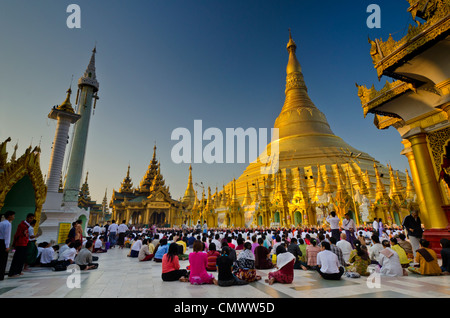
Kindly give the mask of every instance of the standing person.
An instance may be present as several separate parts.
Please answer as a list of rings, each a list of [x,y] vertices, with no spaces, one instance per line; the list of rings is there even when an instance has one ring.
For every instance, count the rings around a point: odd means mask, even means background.
[[[326,219],[326,220],[330,225],[331,232],[331,236],[336,238],[336,242],[340,240],[340,225],[339,227],[340,220],[337,216],[335,211],[331,211],[329,216]]]
[[[26,260],[24,266],[24,271],[27,271],[29,266],[33,266],[36,262],[38,254],[38,248],[37,250],[36,240],[39,235],[35,235],[34,230],[34,228],[36,224],[36,219],[34,219],[30,224],[28,231],[29,231],[29,241],[27,247],[27,253]]]
[[[356,226],[353,220],[353,219],[350,218],[350,212],[351,214],[350,210],[349,212],[345,214],[345,218],[342,223],[345,231],[347,241],[351,244],[354,249],[355,245],[355,243],[356,237],[355,239]]]
[[[108,235],[110,223],[110,221],[107,221],[106,225],[104,227],[104,241],[105,243],[108,242]]]
[[[178,249],[177,244],[170,244],[170,245],[167,253],[163,255],[162,262],[162,274],[161,276],[163,281],[176,281],[178,280],[182,282],[189,282],[189,274],[186,269],[180,269],[178,254]]]
[[[125,244],[125,237],[127,230],[128,232],[128,227],[125,220],[123,220],[121,224],[118,227],[118,236],[119,236],[117,244],[118,244],[121,249],[123,249]]]
[[[35,218],[34,214],[30,213],[26,216],[26,220],[22,221],[17,228],[13,241],[13,247],[15,248],[15,252],[13,258],[10,268],[8,276],[12,278],[13,277],[17,277],[22,275],[22,271],[26,260],[27,252],[27,247],[29,240],[29,230],[30,224]]]
[[[374,220],[372,224],[372,226],[374,234],[375,235],[379,236],[380,232],[379,231],[379,225],[377,219],[378,218],[374,218]]]
[[[8,260],[8,256],[10,248],[9,248],[11,240],[11,224],[15,217],[15,211],[7,211],[4,216],[5,220],[0,223],[0,281],[4,280],[4,277]]]
[[[441,269],[443,274],[446,275],[450,275],[450,242],[447,238],[443,238],[440,240],[440,244],[442,248],[440,252],[442,260],[442,264]]]
[[[386,239],[383,234],[385,233],[385,228],[383,222],[381,218],[379,218],[378,223],[378,233],[379,231],[378,235],[379,235],[381,243],[384,239]],[[390,237],[386,238],[389,239],[389,238]]]
[[[340,280],[340,279],[344,272],[344,268],[340,266],[340,263],[337,255],[331,251],[331,246],[329,242],[324,241],[321,245],[321,251],[317,255],[317,266],[318,264],[317,270],[321,277],[327,280]],[[334,236],[333,239],[334,242]]]
[[[68,240],[69,238],[71,242],[74,242],[75,240],[76,223],[77,224],[76,222],[72,222],[72,227],[69,231],[68,236]]]
[[[207,222],[205,219],[203,226],[203,234],[207,234],[208,226],[207,227]]]
[[[118,225],[117,225],[115,220],[112,220],[112,224],[108,227],[108,235],[110,244],[110,248],[114,248],[116,243],[116,239],[118,231]]]
[[[194,285],[209,284],[217,284],[217,281],[212,274],[209,274],[206,270],[208,259],[207,254],[203,250],[203,243],[199,240],[195,240],[193,247],[193,251],[189,255],[190,270],[191,270],[189,279],[190,283]]]
[[[407,232],[408,239],[409,239],[412,246],[413,250],[414,257],[416,257],[416,252],[418,248],[419,250],[420,245],[419,242],[422,237],[423,233],[420,217],[419,218],[418,213],[416,210],[412,210],[409,215],[404,218],[402,225],[403,227]]]
[[[75,241],[78,241],[83,242],[83,235],[82,220],[80,219],[76,221],[75,232]]]

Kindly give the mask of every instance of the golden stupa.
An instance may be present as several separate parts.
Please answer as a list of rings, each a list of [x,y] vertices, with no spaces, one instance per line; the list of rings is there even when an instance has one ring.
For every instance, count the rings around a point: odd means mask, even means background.
[[[391,177],[394,173],[391,167],[385,167],[368,154],[358,150],[333,133],[325,115],[316,107],[309,97],[301,66],[296,56],[297,47],[289,31],[289,40],[287,47],[289,58],[286,70],[287,75],[286,79],[285,102],[274,124],[278,132],[257,159],[249,165],[238,179],[231,182],[221,191],[214,194],[215,208],[195,213],[201,220],[217,220],[217,224],[207,224],[211,227],[257,227],[261,226],[286,227],[305,225],[322,225],[327,214],[333,209],[341,217],[350,210],[357,224],[372,221],[374,216],[384,219],[386,223],[397,224],[408,212],[406,206],[414,200],[410,194],[407,200],[406,190],[407,176],[403,173]],[[395,201],[391,198],[392,190],[391,181],[402,191]],[[190,203],[192,195],[189,184],[184,199],[186,204]],[[192,168],[188,177],[192,180]]]

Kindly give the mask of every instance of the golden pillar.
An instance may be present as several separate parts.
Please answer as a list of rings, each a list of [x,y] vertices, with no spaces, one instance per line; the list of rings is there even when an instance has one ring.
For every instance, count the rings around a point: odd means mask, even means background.
[[[409,164],[412,177],[415,190],[417,197],[417,202],[419,205],[420,211],[420,215],[421,219],[428,228],[428,224],[429,225],[427,208],[425,203],[425,199],[420,181],[418,169],[416,163],[413,152],[411,147],[411,143],[406,139],[401,142],[404,144],[405,148],[401,153],[407,157]]]
[[[441,192],[433,166],[428,147],[427,140],[427,136],[425,132],[420,132],[407,137],[411,144],[411,148],[413,153],[423,194],[427,212],[427,223],[424,223],[426,228],[445,228],[448,223],[442,207],[443,203]]]

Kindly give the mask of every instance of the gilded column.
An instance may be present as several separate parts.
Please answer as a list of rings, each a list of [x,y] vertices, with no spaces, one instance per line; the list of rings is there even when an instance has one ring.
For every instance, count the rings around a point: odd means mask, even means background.
[[[409,164],[414,185],[415,190],[417,197],[417,203],[419,204],[421,221],[423,221],[425,226],[428,228],[430,224],[428,217],[427,206],[426,206],[421,184],[420,182],[419,173],[411,146],[411,143],[407,140],[403,140],[402,142],[406,148],[400,153],[407,157]]]
[[[436,176],[434,170],[427,143],[427,134],[422,132],[405,137],[410,141],[417,167],[420,182],[424,196],[427,209],[427,214],[429,223],[429,227],[434,228],[445,228],[448,223],[442,207],[443,203],[439,185],[436,180]]]

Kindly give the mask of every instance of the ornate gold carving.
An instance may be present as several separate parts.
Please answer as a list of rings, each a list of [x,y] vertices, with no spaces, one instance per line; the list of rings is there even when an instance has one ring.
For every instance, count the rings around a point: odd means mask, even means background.
[[[443,162],[444,148],[448,142],[450,138],[450,127],[448,127],[428,134],[428,141],[433,160],[435,166],[435,170],[437,174],[441,171],[441,166]]]
[[[379,91],[375,89],[374,85],[369,89],[365,86],[355,84],[358,89],[358,95],[361,101],[362,106],[364,111],[364,118],[370,112],[382,114],[376,111],[376,108],[410,90],[416,92],[415,87],[411,84],[398,80],[391,83],[387,80],[384,87]],[[400,118],[395,114],[391,114],[387,116]]]
[[[435,39],[442,34],[450,29],[450,0],[436,0],[427,2],[431,3],[426,7],[425,11],[422,15],[427,21],[423,24],[417,21],[417,26],[410,25],[407,34],[400,41],[395,41],[390,34],[388,40],[384,42],[380,40],[373,41],[369,39],[371,46],[370,53],[380,79],[385,70],[398,62],[425,44]],[[412,16],[415,17],[415,12]]]

